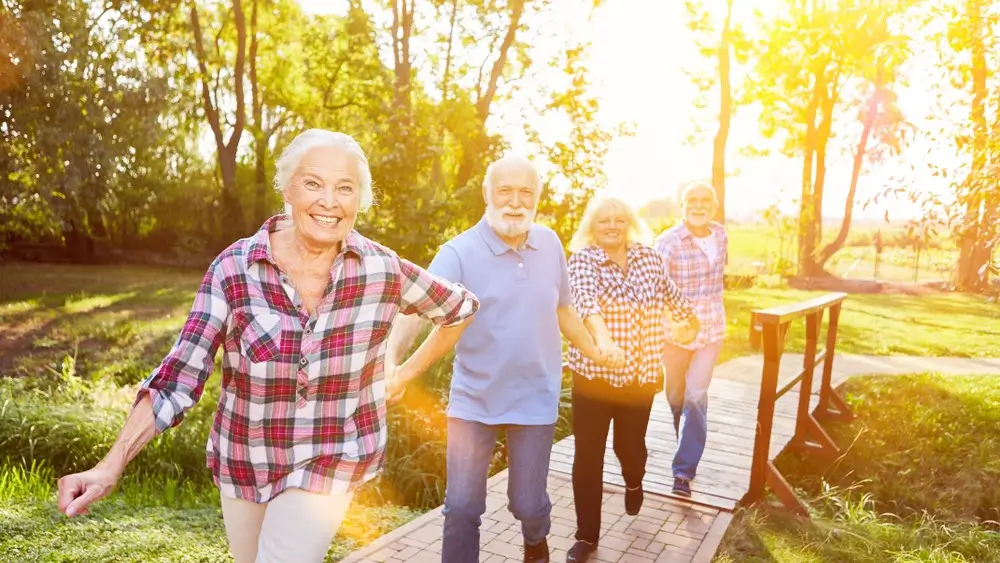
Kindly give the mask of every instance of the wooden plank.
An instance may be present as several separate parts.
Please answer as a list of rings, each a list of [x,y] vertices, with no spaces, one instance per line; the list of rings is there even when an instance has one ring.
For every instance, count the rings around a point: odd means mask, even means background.
[[[711,563],[720,546],[726,532],[733,518],[733,514],[726,512],[722,512],[715,519],[693,558],[691,563]]]
[[[767,324],[782,324],[798,318],[804,317],[809,314],[841,302],[847,297],[847,293],[835,292],[812,299],[796,303],[764,309],[756,309],[752,311],[757,321]]]

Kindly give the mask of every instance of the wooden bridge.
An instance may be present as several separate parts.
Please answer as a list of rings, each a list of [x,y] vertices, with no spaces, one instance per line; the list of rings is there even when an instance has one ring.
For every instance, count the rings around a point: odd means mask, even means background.
[[[710,562],[716,552],[736,507],[761,500],[767,487],[790,509],[805,515],[805,509],[772,462],[786,447],[823,456],[835,456],[840,452],[821,426],[820,419],[850,419],[850,411],[834,389],[842,382],[833,375],[838,322],[845,294],[835,293],[797,304],[753,312],[751,343],[763,351],[763,359],[752,363],[737,360],[717,367],[709,392],[709,435],[691,499],[673,497],[671,465],[676,443],[671,413],[662,392],[655,399],[647,434],[648,459],[644,487],[647,495],[641,513],[635,517],[624,514],[624,483],[610,442],[605,452],[605,489],[600,546],[592,560],[607,562]],[[344,562],[440,562],[443,517],[439,507],[345,558]],[[549,490],[553,506],[553,526],[548,540],[554,562],[564,562],[576,529],[571,479],[574,440],[571,436],[554,444],[550,465]],[[521,562],[521,530],[506,507],[506,470],[490,478],[487,508],[481,529],[481,562]],[[781,363],[787,328],[801,322],[805,326],[806,344],[801,364]],[[826,316],[825,350],[817,352]]]

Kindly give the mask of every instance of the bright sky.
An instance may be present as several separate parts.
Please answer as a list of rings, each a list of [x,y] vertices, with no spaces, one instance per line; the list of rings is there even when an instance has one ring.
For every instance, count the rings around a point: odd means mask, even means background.
[[[605,162],[610,190],[638,207],[649,200],[675,195],[678,184],[695,179],[708,179],[711,173],[712,141],[716,126],[716,109],[697,110],[692,103],[697,91],[683,71],[706,63],[697,52],[692,35],[685,26],[685,8],[680,0],[608,0],[587,22],[589,0],[558,0],[553,16],[565,33],[553,34],[553,43],[535,46],[540,53],[549,53],[565,44],[566,32],[592,41],[589,66],[596,94],[602,103],[601,120],[609,127],[622,122],[631,123],[635,136],[616,140]],[[758,131],[752,108],[739,108],[730,133],[726,206],[732,216],[748,215],[779,201],[787,211],[795,211],[794,199],[799,194],[801,161],[781,157],[753,158],[738,156],[738,148],[765,144]],[[928,61],[917,61],[914,84],[903,91],[899,99],[906,117],[918,125],[932,125],[924,115],[931,109],[932,95],[926,85],[932,71]],[[824,215],[828,218],[840,217],[850,182],[851,155],[829,155]],[[517,99],[497,107],[488,126],[506,137],[516,151],[524,148],[520,122],[523,102]],[[909,168],[902,162],[877,167],[860,178],[858,201],[871,197],[894,176]],[[780,0],[743,0],[735,3],[734,20],[751,21],[753,8],[774,9]],[[954,158],[920,138],[905,154],[909,162],[920,164],[930,150],[941,153],[935,158]],[[343,0],[299,0],[307,11],[342,13],[346,4]],[[916,207],[902,202],[891,203],[893,219],[913,214]],[[943,192],[947,185],[925,173],[920,185],[935,192]],[[864,213],[858,205],[855,217],[882,217],[885,205],[873,206]],[[694,131],[693,118],[699,119],[706,133],[692,145],[687,141]],[[721,21],[726,0],[705,0]],[[542,122],[543,134],[560,135],[559,124]],[[521,89],[530,90],[530,85],[521,83]]]

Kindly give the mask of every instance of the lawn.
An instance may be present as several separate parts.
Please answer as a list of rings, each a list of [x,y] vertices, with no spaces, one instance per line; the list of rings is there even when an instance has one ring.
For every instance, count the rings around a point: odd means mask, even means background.
[[[7,263],[0,277],[0,561],[130,560],[213,561],[226,559],[217,495],[204,468],[204,446],[219,386],[218,369],[207,386],[202,402],[189,413],[184,424],[154,441],[130,466],[128,478],[114,498],[100,504],[89,517],[67,521],[56,514],[53,489],[56,476],[89,467],[106,453],[123,421],[136,384],[160,361],[172,344],[190,306],[202,275],[199,271],[135,266],[89,266]],[[386,476],[363,491],[330,555],[331,562],[356,547],[441,502],[443,492],[444,432],[442,402],[447,383],[447,362],[441,362],[390,414],[390,440]],[[925,296],[861,295],[849,297],[842,318],[839,350],[858,353],[990,356],[1000,331],[1000,309],[975,297],[947,294]],[[811,298],[815,293],[760,287],[726,294],[729,340],[722,360],[753,352],[747,344],[749,310]],[[801,330],[791,330],[787,350],[801,348]],[[494,460],[493,471],[503,468],[502,448]],[[561,420],[560,437],[569,426]]]
[[[853,423],[828,426],[834,438],[845,450],[844,455],[832,463],[785,453],[776,460],[780,469],[803,497],[811,499],[812,520],[801,519],[777,508],[760,507],[739,512],[726,536],[715,562],[782,562],[797,563],[830,562],[1000,562],[1000,426],[1000,378],[993,376],[943,376],[923,374],[909,376],[856,378],[846,384],[847,397],[858,417]]]
[[[108,378],[124,384],[140,381],[169,349],[188,311],[201,278],[199,271],[133,266],[84,266],[13,263],[4,265],[0,289],[0,376],[28,376],[59,369],[65,357],[75,358],[76,373],[93,378]],[[994,354],[1000,333],[1000,307],[985,303],[979,297],[956,294],[939,294],[927,296],[891,295],[852,295],[846,303],[841,321],[839,351],[883,355],[917,355],[983,357]],[[819,293],[776,288],[753,288],[726,293],[728,343],[722,360],[751,353],[747,343],[750,310],[807,299]],[[787,350],[801,349],[801,330],[792,330]]]

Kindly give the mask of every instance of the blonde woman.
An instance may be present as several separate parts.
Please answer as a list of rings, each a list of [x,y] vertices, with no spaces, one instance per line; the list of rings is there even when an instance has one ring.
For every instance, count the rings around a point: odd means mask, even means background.
[[[643,480],[647,455],[645,436],[654,395],[662,386],[661,356],[664,344],[664,315],[666,309],[677,322],[673,337],[693,339],[699,330],[692,306],[667,276],[660,256],[648,244],[651,238],[648,229],[630,206],[617,198],[599,198],[591,201],[569,246],[572,253],[568,266],[573,303],[598,346],[620,356],[608,366],[595,363],[573,346],[569,351],[569,364],[573,374],[573,428],[575,439],[573,483],[577,522],[576,543],[568,553],[567,562],[586,561],[597,548],[600,532],[604,453],[610,424],[614,420],[614,448],[626,484],[625,507],[628,514],[638,514],[643,501]]]

